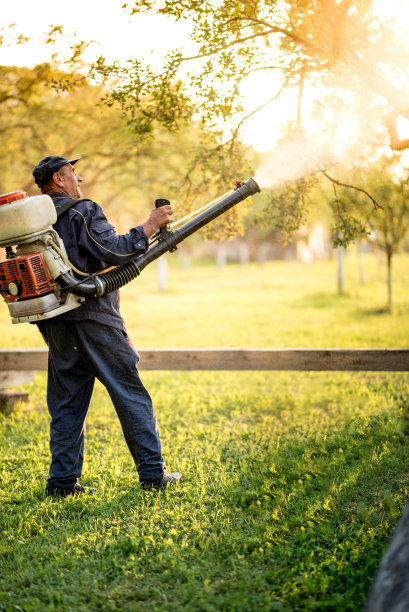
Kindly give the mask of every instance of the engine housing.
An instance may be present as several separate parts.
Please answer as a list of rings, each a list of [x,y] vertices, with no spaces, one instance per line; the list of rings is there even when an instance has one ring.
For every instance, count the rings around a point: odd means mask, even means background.
[[[29,197],[26,192],[20,190],[0,196],[0,246],[6,247],[6,259],[0,262],[0,292],[8,306],[13,323],[32,322],[56,316],[79,306],[85,299],[69,293],[60,286],[57,280],[60,275],[73,271],[66,255],[64,244],[51,226],[58,218],[51,198],[45,194]],[[12,247],[17,247],[15,252]]]

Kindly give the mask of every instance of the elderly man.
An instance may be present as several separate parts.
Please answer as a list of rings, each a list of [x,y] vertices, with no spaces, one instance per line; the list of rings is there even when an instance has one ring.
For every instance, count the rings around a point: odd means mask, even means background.
[[[127,335],[119,309],[119,295],[116,291],[101,297],[86,299],[80,307],[40,323],[40,329],[49,347],[47,402],[51,417],[50,434],[50,446],[52,459],[45,493],[50,496],[64,496],[90,491],[78,483],[83,463],[85,421],[92,394],[95,378],[99,379],[107,389],[118,415],[126,442],[136,466],[143,489],[162,489],[183,479],[180,473],[167,473],[164,467],[155,413],[150,396],[140,380],[136,366],[139,359]],[[68,207],[53,226],[64,242],[70,262],[78,269],[88,274],[94,273],[110,266],[125,263],[148,250],[148,237],[171,221],[173,212],[169,205],[154,209],[142,224],[134,227],[126,234],[118,235],[98,204],[88,199],[80,199],[82,179],[73,166],[82,158],[68,159],[57,156],[48,156],[37,164],[33,171],[34,180],[43,193],[50,195],[57,209],[61,206]]]

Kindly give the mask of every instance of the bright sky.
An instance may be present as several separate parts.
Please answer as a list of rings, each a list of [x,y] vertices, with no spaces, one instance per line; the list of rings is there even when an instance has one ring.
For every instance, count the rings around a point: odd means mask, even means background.
[[[164,16],[149,14],[141,14],[131,17],[121,8],[124,0],[110,0],[104,3],[99,0],[74,0],[64,3],[53,0],[40,0],[35,3],[31,0],[14,0],[1,7],[2,24],[16,23],[18,31],[30,37],[40,37],[48,30],[50,25],[62,25],[66,36],[77,33],[80,40],[94,40],[98,42],[90,49],[90,56],[104,55],[109,59],[125,60],[135,56],[154,57],[163,56],[165,49],[176,47],[182,39],[187,39],[188,30],[185,23],[174,23]],[[11,49],[0,48],[0,57],[2,64],[12,60],[17,64],[25,64],[47,58],[51,48],[39,44],[31,45],[29,58],[26,45],[17,46]]]
[[[72,0],[66,3],[49,0],[14,0],[4,1],[1,10],[2,24],[6,26],[12,23],[17,23],[17,31],[31,38],[41,38],[51,25],[62,25],[67,36],[76,32],[80,41],[96,40],[99,44],[92,45],[88,52],[90,60],[101,54],[109,60],[125,61],[132,57],[147,58],[151,64],[159,66],[167,50],[183,47],[185,52],[191,54],[194,50],[188,36],[190,27],[186,22],[174,22],[166,17],[151,13],[129,16],[121,8],[125,0]],[[280,124],[296,117],[296,99],[294,94],[289,93],[278,106],[269,106],[245,123],[245,129],[242,133],[244,140],[261,151],[271,148],[280,134]],[[0,64],[9,65],[32,65],[49,57],[51,47],[32,41],[29,45],[19,45],[12,47],[0,46]],[[265,88],[262,81],[256,82],[252,86],[247,88],[244,106],[247,113],[256,108],[266,99]],[[404,0],[376,0],[383,16],[400,14],[408,24],[408,8]]]
[[[94,40],[99,42],[90,47],[87,58],[92,59],[99,55],[103,55],[109,60],[125,61],[132,57],[147,58],[151,64],[159,66],[167,50],[178,48],[183,44],[184,51],[192,55],[195,49],[189,39],[190,25],[185,22],[175,22],[164,16],[156,15],[152,13],[129,16],[121,8],[125,0],[110,0],[104,3],[99,0],[72,0],[68,3],[63,3],[52,0],[40,0],[35,3],[31,0],[15,0],[4,3],[1,9],[2,24],[7,25],[17,23],[17,32],[40,40],[51,25],[62,25],[67,36],[75,32],[80,40]],[[277,118],[271,116],[271,110],[268,108],[255,118],[248,121],[242,135],[246,142],[263,151],[273,146],[279,134]],[[33,41],[28,45],[17,45],[12,47],[0,46],[0,65],[32,65],[49,58],[51,47]],[[249,112],[258,107],[265,99],[265,89],[261,83],[248,88],[246,95],[245,110]],[[283,111],[290,117],[288,99],[282,105]],[[291,109],[291,117],[295,114],[295,103]]]

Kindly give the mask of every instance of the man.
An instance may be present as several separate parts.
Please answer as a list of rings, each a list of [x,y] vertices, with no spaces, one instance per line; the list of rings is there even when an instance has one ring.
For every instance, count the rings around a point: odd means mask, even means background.
[[[136,366],[139,358],[127,336],[124,323],[119,311],[119,293],[115,291],[99,298],[87,298],[79,307],[61,315],[41,322],[39,326],[49,348],[47,399],[51,419],[50,430],[50,446],[52,459],[45,493],[50,496],[64,496],[81,493],[87,490],[77,482],[82,472],[84,446],[85,421],[96,377],[107,389],[118,415],[127,444],[136,466],[142,487],[146,489],[162,489],[183,479],[180,473],[168,474],[164,467],[155,413],[150,396],[140,380]],[[147,220],[124,235],[118,235],[106,218],[101,207],[91,200],[75,201],[80,197],[82,179],[73,166],[82,158],[68,160],[58,156],[49,156],[38,162],[33,171],[34,180],[43,193],[50,195],[57,209],[71,200],[76,203],[59,217],[54,227],[64,242],[70,262],[79,270],[90,275],[113,265],[126,263],[147,250],[149,237],[172,220],[173,211],[170,205],[152,210]]]

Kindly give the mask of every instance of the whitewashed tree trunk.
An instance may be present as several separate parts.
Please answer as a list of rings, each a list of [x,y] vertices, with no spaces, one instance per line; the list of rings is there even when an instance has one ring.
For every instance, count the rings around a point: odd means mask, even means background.
[[[243,242],[240,242],[239,249],[239,259],[241,264],[244,265],[248,264],[250,259],[249,254],[249,249],[247,244],[244,240]]]
[[[388,308],[391,313],[392,309],[392,252],[388,251],[387,254],[387,278],[388,300]]]
[[[263,264],[267,259],[269,249],[269,245],[267,243],[263,243],[259,246],[258,250],[257,259],[258,263]]]
[[[337,249],[337,277],[338,293],[341,294],[343,293],[344,283],[344,273],[343,269],[344,253],[344,249],[342,246],[338,246]]]
[[[192,269],[192,261],[189,253],[186,249],[182,248],[178,248],[178,255],[182,265],[183,269],[188,270]]]
[[[361,284],[365,284],[365,277],[363,264],[362,251],[362,244],[359,240],[357,246],[357,256],[358,262],[359,280]]]
[[[216,262],[218,267],[221,268],[225,266],[227,257],[227,252],[226,245],[223,243],[219,243],[217,247],[217,249]]]
[[[168,276],[168,266],[167,261],[165,255],[162,255],[157,261],[157,279],[158,287],[161,292],[165,292],[166,288]]]

